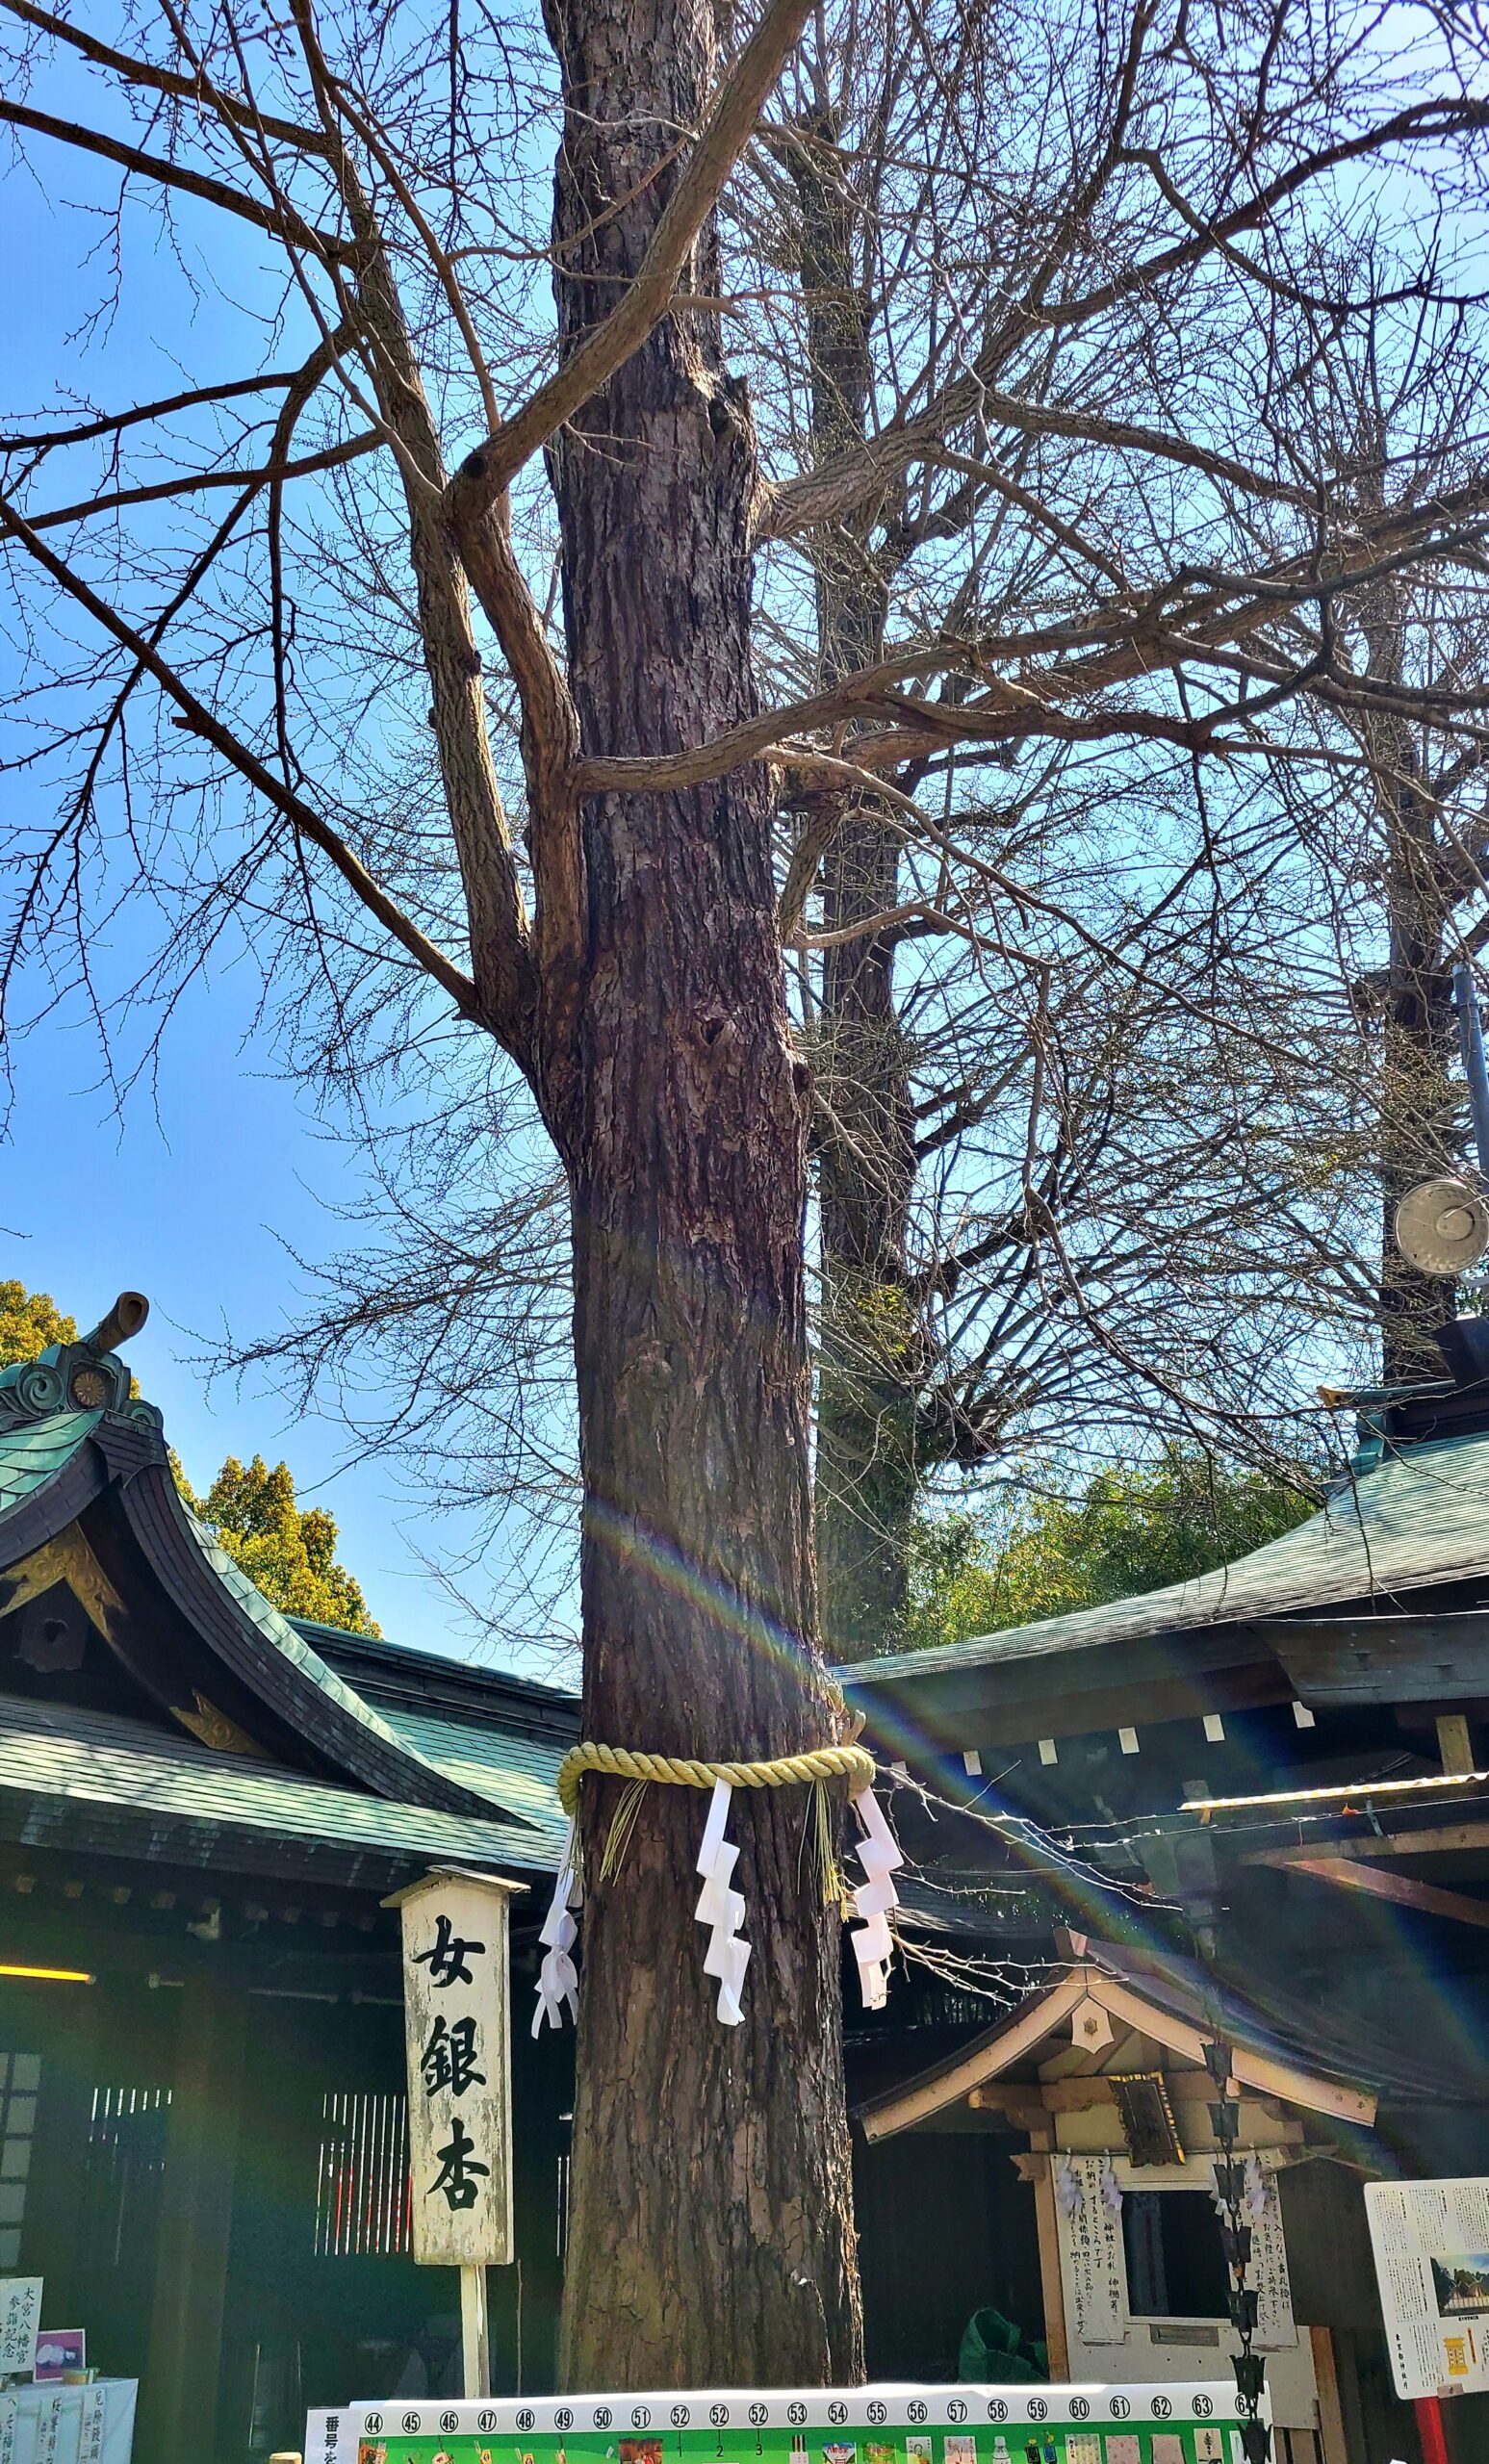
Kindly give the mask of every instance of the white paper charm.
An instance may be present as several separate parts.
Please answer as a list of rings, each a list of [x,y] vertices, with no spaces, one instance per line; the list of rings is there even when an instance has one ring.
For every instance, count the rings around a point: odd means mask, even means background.
[[[1269,2181],[1254,2150],[1245,2156],[1243,2209],[1252,2226],[1259,2224],[1267,2205],[1270,2194]]]
[[[539,1938],[547,1948],[541,1964],[531,2034],[536,2039],[546,2022],[556,2029],[561,2027],[564,2004],[568,2005],[572,2019],[578,2020],[578,1971],[571,1954],[578,1936],[578,1924],[571,1911],[581,1904],[582,1890],[576,1861],[575,1823],[570,1821],[552,1898]]]
[[[695,1920],[711,1929],[703,1965],[706,1974],[719,1981],[716,2014],[722,2025],[736,2026],[742,2021],[741,1991],[751,1945],[738,1935],[745,1912],[744,1896],[731,1887],[739,1847],[723,1837],[732,1793],[729,1781],[716,1780],[695,1867],[704,1884],[695,1910]]]
[[[869,1879],[853,1892],[855,1912],[865,1922],[852,1932],[851,1940],[858,1965],[864,2008],[884,2008],[886,2000],[886,1969],[894,1948],[887,1912],[899,1904],[891,1875],[905,1861],[871,1787],[853,1800],[863,1835],[856,1851]]]

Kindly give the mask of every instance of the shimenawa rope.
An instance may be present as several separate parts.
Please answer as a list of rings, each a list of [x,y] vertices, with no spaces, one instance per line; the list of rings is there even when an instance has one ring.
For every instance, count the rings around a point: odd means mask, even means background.
[[[862,1746],[848,1744],[821,1747],[801,1754],[753,1761],[715,1761],[654,1754],[587,1741],[573,1747],[560,1763],[556,1784],[561,1807],[572,1820],[578,1810],[580,1781],[587,1770],[636,1782],[682,1785],[710,1790],[721,1779],[735,1787],[772,1787],[847,1778],[851,1799],[860,1796],[874,1782],[876,1767],[873,1756]]]

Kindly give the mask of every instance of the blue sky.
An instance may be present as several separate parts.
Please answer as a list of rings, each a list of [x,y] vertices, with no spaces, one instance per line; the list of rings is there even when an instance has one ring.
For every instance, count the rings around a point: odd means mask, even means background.
[[[460,1556],[469,1535],[457,1517],[434,1521],[391,1466],[368,1461],[338,1471],[345,1434],[327,1420],[294,1421],[268,1387],[208,1381],[197,1362],[209,1343],[274,1327],[295,1296],[295,1270],[284,1246],[321,1257],[337,1237],[324,1201],[355,1193],[350,1158],[322,1135],[298,1091],[273,1074],[272,1055],[251,1038],[252,977],[230,967],[198,988],[166,1039],[157,1087],[139,1090],[119,1114],[99,1077],[98,1047],[85,1027],[41,1029],[19,1048],[0,1205],[0,1271],[50,1292],[61,1305],[90,1324],[121,1287],[141,1288],[152,1300],[151,1320],[129,1352],[142,1390],[165,1410],[167,1431],[194,1481],[205,1482],[228,1451],[288,1459],[301,1486],[339,1517],[343,1558],[361,1579],[374,1616],[391,1639],[490,1660],[519,1657],[473,1630],[425,1560]]]
[[[94,1031],[82,1016],[46,1023],[13,1041],[9,1055],[15,1093],[0,1153],[0,1273],[17,1276],[90,1324],[125,1285],[148,1294],[153,1317],[129,1356],[194,1481],[206,1482],[228,1451],[288,1459],[301,1489],[338,1516],[342,1553],[387,1635],[414,1646],[520,1665],[524,1655],[473,1626],[428,1563],[463,1564],[475,1528],[454,1517],[437,1520],[392,1465],[366,1461],[341,1469],[346,1434],[329,1421],[295,1422],[268,1385],[208,1384],[199,1357],[211,1342],[273,1332],[298,1297],[291,1249],[315,1260],[333,1252],[339,1232],[332,1208],[357,1196],[355,1156],[324,1135],[305,1095],[282,1075],[269,1036],[255,1021],[257,968],[226,957],[191,993],[164,1039],[158,1076],[116,1108]],[[253,365],[255,344],[222,280],[237,231],[213,227],[214,278],[192,296],[173,250],[192,239],[189,210],[171,237],[144,202],[125,216],[124,314],[88,324],[107,273],[108,225],[86,209],[114,203],[117,175],[39,140],[32,164],[5,180],[7,288],[0,410],[6,417],[83,398],[110,407],[159,398],[183,382]],[[99,963],[116,985],[146,960],[160,917],[125,907],[105,927]],[[6,842],[47,820],[56,805],[43,783],[13,772],[0,781],[0,834]],[[42,78],[33,99],[50,111],[98,110],[98,89],[65,68]],[[0,640],[0,698],[27,682],[22,643]],[[241,238],[243,289],[253,294],[255,240]]]

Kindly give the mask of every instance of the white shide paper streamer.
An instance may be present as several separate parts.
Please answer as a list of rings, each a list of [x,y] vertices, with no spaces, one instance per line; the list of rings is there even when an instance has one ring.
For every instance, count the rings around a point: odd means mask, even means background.
[[[738,1932],[745,1913],[744,1896],[732,1888],[732,1878],[740,1850],[723,1836],[733,1791],[728,1780],[716,1780],[695,1868],[704,1884],[694,1912],[696,1921],[711,1928],[704,1964],[704,1973],[719,1981],[715,2015],[723,2025],[737,2026],[742,2020],[741,1989],[752,1948]]]
[[[887,1912],[899,1905],[891,1875],[905,1861],[871,1787],[853,1800],[863,1835],[856,1850],[869,1879],[853,1892],[855,1912],[866,1922],[851,1934],[865,2009],[884,2008],[887,1998],[886,1968],[894,1948]]]
[[[565,2002],[577,2022],[578,1972],[571,1953],[578,1932],[572,1910],[581,1905],[582,1893],[576,1859],[576,1826],[570,1820],[552,1898],[539,1937],[546,1948],[539,1973],[537,2005],[530,2033],[538,2038],[545,2023],[560,2029]]]

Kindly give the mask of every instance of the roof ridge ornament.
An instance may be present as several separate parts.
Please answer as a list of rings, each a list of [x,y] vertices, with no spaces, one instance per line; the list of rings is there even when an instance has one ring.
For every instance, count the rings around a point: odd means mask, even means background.
[[[126,1290],[120,1293],[95,1327],[80,1340],[86,1348],[100,1353],[112,1353],[140,1331],[148,1318],[150,1306],[147,1296],[137,1291]]]
[[[127,1291],[120,1294],[91,1332],[70,1343],[47,1346],[37,1359],[0,1371],[0,1426],[43,1420],[67,1410],[107,1412],[159,1429],[163,1419],[156,1407],[132,1395],[130,1371],[117,1356],[117,1348],[142,1327],[150,1311],[147,1297],[139,1292]]]

